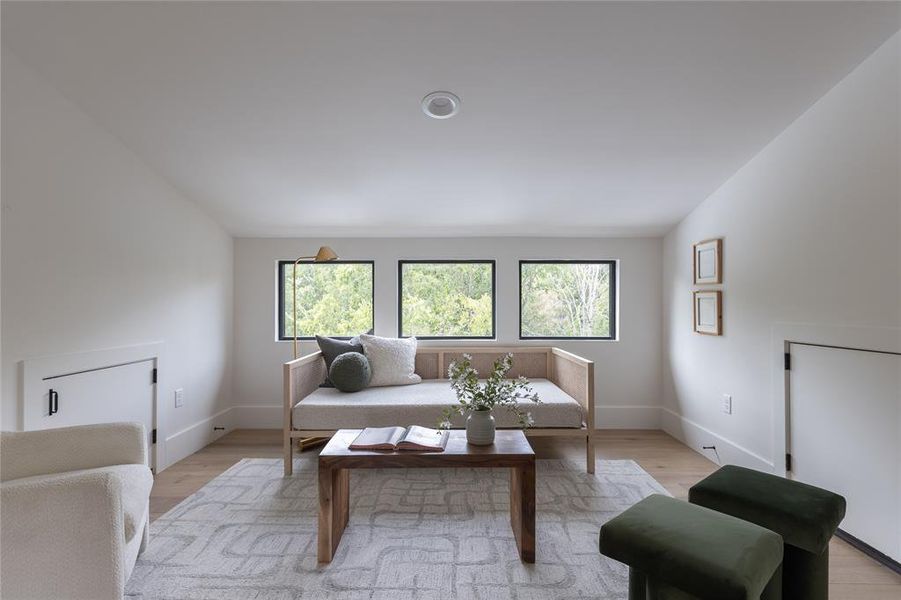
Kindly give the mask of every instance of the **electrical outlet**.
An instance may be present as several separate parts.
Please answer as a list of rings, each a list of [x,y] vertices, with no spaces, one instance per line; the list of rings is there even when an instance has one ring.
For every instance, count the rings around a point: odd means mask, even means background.
[[[732,396],[728,394],[723,394],[723,402],[722,407],[723,413],[732,415]]]
[[[184,392],[183,388],[175,389],[175,408],[182,407],[184,403]]]

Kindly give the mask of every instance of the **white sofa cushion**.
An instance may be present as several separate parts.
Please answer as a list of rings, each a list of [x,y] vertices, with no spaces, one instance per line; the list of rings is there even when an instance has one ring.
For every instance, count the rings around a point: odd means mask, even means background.
[[[295,428],[309,430],[418,425],[435,428],[441,417],[443,409],[458,402],[448,380],[424,380],[420,385],[368,388],[353,394],[346,394],[332,388],[318,388],[293,408],[293,424]],[[552,382],[545,379],[531,379],[531,386],[541,399],[541,403],[537,404],[523,400],[519,407],[531,412],[537,428],[581,428],[584,418],[582,406]],[[497,427],[517,427],[517,418],[509,411],[501,409],[493,411]],[[454,427],[462,427],[465,419],[459,415],[453,422]]]
[[[359,339],[363,347],[365,356],[369,360],[371,371],[370,387],[407,385],[421,383],[421,377],[414,372],[417,342],[416,337],[402,338],[387,338],[364,334],[360,334]]]
[[[86,469],[46,475],[40,475],[10,480],[3,483],[3,487],[10,487],[39,484],[43,482],[62,481],[69,479],[74,479],[83,474],[104,472],[112,474],[121,483],[121,503],[124,519],[125,541],[130,542],[140,529],[147,514],[147,506],[153,483],[153,476],[151,471],[146,465],[132,464],[124,464],[90,469]]]

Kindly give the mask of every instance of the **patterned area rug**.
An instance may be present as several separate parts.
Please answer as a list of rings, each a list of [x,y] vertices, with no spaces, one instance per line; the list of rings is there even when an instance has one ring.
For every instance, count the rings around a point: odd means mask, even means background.
[[[537,461],[537,555],[535,565],[520,563],[509,520],[508,471],[487,469],[363,470],[351,471],[351,516],[332,564],[316,564],[317,506],[316,462],[311,459],[295,460],[295,476],[283,479],[281,459],[244,459],[152,524],[150,546],[140,558],[126,589],[127,598],[203,600],[449,600],[625,599],[628,577],[625,567],[598,554],[599,525],[650,493],[668,493],[633,461],[599,461],[596,475],[585,474],[583,465],[559,460]]]

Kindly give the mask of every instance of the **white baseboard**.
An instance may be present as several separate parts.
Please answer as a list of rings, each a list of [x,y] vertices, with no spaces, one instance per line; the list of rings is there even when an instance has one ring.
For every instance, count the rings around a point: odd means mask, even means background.
[[[700,454],[718,464],[733,464],[769,473],[775,472],[773,463],[665,407],[660,407],[660,423],[663,430]],[[716,453],[712,450],[703,450],[701,446],[716,446]]]
[[[637,406],[596,406],[595,429],[660,429],[660,406],[639,405]]]
[[[694,450],[718,464],[734,464],[767,472],[774,472],[773,464],[764,458],[734,443],[667,408],[656,406],[641,405],[637,406],[596,406],[596,428],[601,429],[662,429]],[[234,429],[281,429],[283,407],[279,405],[242,405],[225,409],[210,417],[166,438],[164,465],[160,470],[196,452],[225,433]],[[700,449],[701,447],[715,445],[718,452]],[[213,427],[225,427],[224,431],[213,431]]]
[[[233,408],[226,408],[212,416],[196,423],[166,438],[163,455],[162,464],[157,467],[158,472],[187,457],[211,443],[229,431],[233,429]],[[221,427],[225,429],[216,431],[213,427]]]

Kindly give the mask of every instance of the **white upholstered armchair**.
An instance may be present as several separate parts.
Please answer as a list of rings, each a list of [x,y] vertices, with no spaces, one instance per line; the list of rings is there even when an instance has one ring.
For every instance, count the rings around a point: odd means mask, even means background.
[[[0,433],[0,596],[5,600],[48,598],[63,599],[120,600],[139,553],[146,547],[149,529],[149,497],[153,482],[146,455],[146,435],[143,425],[136,423],[114,423],[37,431]]]

